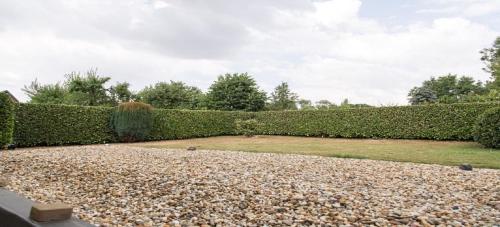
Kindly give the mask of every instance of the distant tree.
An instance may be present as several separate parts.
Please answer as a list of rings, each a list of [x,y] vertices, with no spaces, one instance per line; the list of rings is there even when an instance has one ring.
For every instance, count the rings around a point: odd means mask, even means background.
[[[131,101],[135,99],[135,95],[129,90],[130,84],[126,82],[122,82],[122,83],[119,82],[115,85],[110,87],[109,89],[109,93],[111,101],[114,105],[118,105],[117,104]]]
[[[351,107],[351,104],[350,104],[348,99],[347,98],[345,99],[341,102],[340,107],[344,108],[348,108]]]
[[[300,99],[298,102],[298,103],[300,110],[311,110],[316,108],[313,106],[311,101],[309,100],[304,99]]]
[[[424,81],[420,87],[416,87],[411,90],[409,94],[410,97],[414,97],[411,95],[419,95],[419,97],[416,97],[412,100],[417,101],[424,97],[428,97],[422,101],[428,103],[433,99],[428,90],[432,91],[432,92],[436,97],[436,102],[443,103],[450,103],[465,102],[469,96],[485,94],[486,93],[486,89],[483,84],[479,81],[476,82],[473,78],[464,76],[459,77],[456,75],[448,74],[448,75],[439,77],[437,78],[433,77],[429,80]],[[414,90],[417,88],[426,88],[424,89],[420,89]]]
[[[69,93],[69,99],[71,103],[77,105],[92,106],[105,105],[110,103],[110,99],[109,99],[105,85],[112,78],[108,77],[102,77],[97,74],[97,69],[92,69],[87,71],[85,75],[82,75],[78,72],[73,72],[66,75],[66,85],[68,89]]]
[[[335,104],[327,100],[321,100],[317,102],[316,103],[316,108],[321,110],[333,108],[338,107]]]
[[[65,75],[66,79],[62,84],[59,83],[42,85],[35,79],[30,85],[26,86],[22,89],[30,98],[30,103],[63,104],[93,106],[113,106],[123,102],[134,100],[135,96],[129,89],[129,84],[125,82],[117,84],[108,88],[104,85],[110,80],[110,77],[99,76],[96,69],[92,69],[83,74],[75,71]]]
[[[211,85],[207,94],[206,101],[207,106],[209,109],[222,110],[230,110],[259,111],[264,109],[266,98],[266,92],[260,91],[254,79],[246,73],[240,74],[236,73],[234,74],[227,74],[219,76],[217,80]]]
[[[480,51],[481,55],[481,59],[485,64],[485,68],[483,68],[483,70],[491,74],[491,80],[487,82],[487,88],[490,89],[500,90],[500,37],[497,37],[493,44],[494,45],[490,48],[486,48]]]
[[[297,108],[297,102],[298,96],[289,89],[289,85],[285,82],[282,82],[281,84],[277,86],[273,92],[271,94],[269,106],[269,109],[274,110],[296,110]]]
[[[416,105],[423,104],[434,103],[437,101],[437,97],[434,91],[429,88],[425,87],[416,87],[411,90],[410,91],[408,95],[409,97],[409,101],[411,105]]]
[[[195,87],[186,85],[182,82],[170,81],[170,83],[162,82],[157,83],[154,85],[145,88],[141,91],[138,94],[139,99],[144,102],[150,104],[156,108],[175,109],[198,109],[201,107],[203,99],[203,94],[200,89]]]
[[[30,99],[29,103],[34,103],[57,104],[63,104],[67,101],[66,98],[68,94],[68,90],[63,86],[58,83],[54,84],[50,84],[44,85],[40,84],[36,79],[28,86],[24,85],[23,91],[27,94]]]

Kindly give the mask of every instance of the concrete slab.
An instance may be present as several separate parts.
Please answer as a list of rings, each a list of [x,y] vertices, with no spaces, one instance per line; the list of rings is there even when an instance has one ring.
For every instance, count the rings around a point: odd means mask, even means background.
[[[94,226],[90,224],[80,220],[73,217],[69,220],[53,222],[43,223],[37,222],[30,219],[30,214],[31,208],[36,203],[15,193],[2,188],[0,188],[0,227],[6,226],[27,227],[89,227]]]

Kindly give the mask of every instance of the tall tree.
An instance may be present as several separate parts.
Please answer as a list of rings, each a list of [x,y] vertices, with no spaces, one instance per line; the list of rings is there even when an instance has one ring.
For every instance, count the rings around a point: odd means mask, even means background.
[[[219,76],[218,78],[210,87],[206,97],[208,109],[225,110],[233,110],[256,111],[264,110],[266,98],[266,93],[260,90],[259,89],[254,79],[246,73],[242,73],[240,74],[236,73],[234,74],[227,74]]]
[[[91,106],[95,106],[108,104],[110,102],[105,85],[111,78],[109,77],[102,77],[97,74],[97,69],[92,69],[87,71],[85,75],[82,75],[78,72],[73,72],[67,75],[66,85],[70,94],[70,99],[73,104]]]
[[[131,101],[135,99],[135,95],[129,90],[130,84],[127,82],[117,82],[116,85],[111,86],[109,89],[109,93],[111,101],[114,105],[116,105],[120,103],[127,102]]]
[[[416,87],[412,89],[411,89],[408,95],[409,97],[409,101],[411,105],[416,105],[434,103],[437,101],[437,96],[434,91],[429,88],[425,87]]]
[[[328,100],[321,100],[317,102],[316,103],[316,108],[321,110],[333,108],[337,107],[336,105]]]
[[[311,110],[315,109],[315,108],[312,103],[311,100],[301,99],[298,102],[298,103],[300,110]]]
[[[274,110],[295,110],[297,109],[297,105],[296,105],[298,97],[296,93],[291,92],[291,91],[288,84],[289,83],[283,82],[281,84],[277,86],[273,92],[271,94],[270,100],[269,109]]]
[[[138,93],[140,100],[153,106],[158,108],[175,109],[197,109],[201,108],[203,99],[203,94],[200,89],[195,87],[186,85],[182,82],[170,81],[170,83],[162,82],[157,83],[154,85],[145,88]]]
[[[408,95],[410,96],[410,103],[415,104],[421,104],[417,102],[422,99],[422,102],[427,103],[433,102],[433,95],[437,96],[435,102],[444,103],[450,103],[463,102],[467,100],[469,96],[475,95],[479,95],[484,94],[486,90],[481,82],[479,81],[476,82],[473,78],[464,76],[459,77],[456,75],[450,74],[436,78],[432,76],[430,80],[424,81],[420,87],[416,87],[411,90]],[[416,94],[419,97],[415,97]]]
[[[28,86],[24,85],[23,91],[27,94],[30,99],[29,103],[34,103],[57,104],[63,104],[67,102],[66,98],[68,94],[68,90],[64,86],[59,84],[60,83],[41,85],[36,79]]]
[[[491,74],[491,79],[487,84],[487,88],[490,89],[500,90],[500,37],[497,37],[493,44],[494,45],[490,48],[486,48],[480,51],[481,55],[481,59],[485,64],[485,68],[483,68],[483,70]]]

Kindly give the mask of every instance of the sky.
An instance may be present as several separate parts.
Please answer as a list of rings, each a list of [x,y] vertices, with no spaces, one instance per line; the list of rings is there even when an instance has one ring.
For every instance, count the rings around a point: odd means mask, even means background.
[[[481,70],[480,49],[491,46],[495,38],[500,35],[500,0],[253,0],[43,0],[0,0],[0,90],[8,90],[21,100],[29,100],[20,88],[37,78],[42,84],[62,82],[65,74],[75,71],[83,72],[96,67],[100,75],[112,77],[111,85],[119,81],[128,81],[135,92],[156,82],[178,80],[206,91],[217,76],[226,73],[247,72],[255,78],[261,89],[269,93],[282,81],[288,82],[292,90],[302,98],[317,101],[325,99],[338,103],[347,98],[353,103],[367,103],[373,105],[386,105],[407,104],[407,91],[430,77],[449,74],[467,75],[484,82],[490,76]]]

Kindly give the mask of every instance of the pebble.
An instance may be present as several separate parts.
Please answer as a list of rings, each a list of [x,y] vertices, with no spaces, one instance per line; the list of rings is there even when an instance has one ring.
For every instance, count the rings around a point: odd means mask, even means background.
[[[10,181],[6,188],[39,202],[63,202],[73,205],[75,216],[96,225],[103,226],[223,226],[302,226],[306,225],[323,226],[341,225],[350,226],[371,225],[382,226],[395,225],[428,226],[435,225],[456,226],[476,224],[490,226],[500,223],[500,170],[481,169],[465,172],[456,167],[368,160],[346,159],[313,156],[198,150],[194,152],[148,148],[125,144],[39,148],[33,149],[23,148],[9,151],[0,162],[4,174],[8,174]]]

